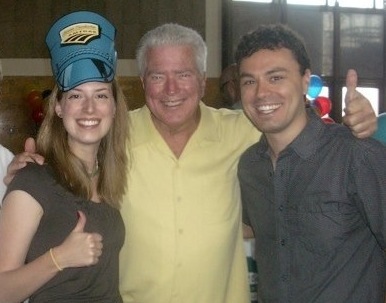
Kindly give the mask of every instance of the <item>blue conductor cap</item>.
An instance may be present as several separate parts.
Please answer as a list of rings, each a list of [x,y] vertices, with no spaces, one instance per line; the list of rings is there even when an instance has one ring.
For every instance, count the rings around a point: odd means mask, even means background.
[[[117,53],[115,49],[115,41],[116,29],[107,19],[95,13],[87,11],[79,11],[68,14],[62,17],[53,24],[46,36],[46,41],[51,57],[51,63],[53,74],[61,91],[67,91],[81,84],[94,81],[101,82],[111,82],[115,75],[117,60]]]

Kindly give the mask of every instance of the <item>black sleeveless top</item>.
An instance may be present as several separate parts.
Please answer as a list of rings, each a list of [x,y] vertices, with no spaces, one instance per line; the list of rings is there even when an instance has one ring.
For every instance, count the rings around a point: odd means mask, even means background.
[[[7,192],[14,190],[21,190],[26,192],[39,202],[44,212],[37,231],[32,240],[26,259],[26,263],[30,262],[46,252],[51,248],[61,244],[74,228],[78,220],[77,211],[81,210],[86,216],[85,232],[95,232],[101,234],[103,238],[103,247],[102,254],[97,264],[89,267],[67,268],[59,273],[30,297],[29,302],[33,303],[37,302],[74,303],[80,302],[85,303],[93,302],[110,303],[122,302],[119,292],[119,252],[123,244],[125,231],[123,222],[119,211],[105,203],[97,203],[79,198],[75,196],[55,181],[52,171],[48,165],[40,165],[29,163],[26,167],[20,170],[8,187]]]

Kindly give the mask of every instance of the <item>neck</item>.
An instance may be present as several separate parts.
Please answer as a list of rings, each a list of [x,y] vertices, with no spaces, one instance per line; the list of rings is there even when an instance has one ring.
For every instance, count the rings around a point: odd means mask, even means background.
[[[179,158],[183,151],[189,140],[196,130],[198,126],[200,118],[199,110],[196,116],[190,122],[185,124],[178,127],[170,127],[167,125],[161,123],[153,117],[153,122],[155,127],[166,143],[177,158]]]
[[[304,115],[300,116],[300,118],[293,122],[290,127],[288,127],[281,131],[276,133],[265,133],[269,147],[269,153],[273,164],[275,165],[280,153],[290,144],[294,141],[296,137],[300,134],[305,127],[307,123],[308,119],[307,115],[304,111]]]
[[[99,172],[99,163],[97,158],[96,157],[95,162],[93,168],[91,171],[92,172],[87,172],[89,178],[91,179],[95,177]]]
[[[100,142],[93,144],[86,145],[84,144],[79,144],[76,142],[69,140],[68,144],[69,144],[71,152],[83,163],[86,170],[86,174],[91,178],[95,177],[98,173],[99,172],[98,153],[99,146]]]

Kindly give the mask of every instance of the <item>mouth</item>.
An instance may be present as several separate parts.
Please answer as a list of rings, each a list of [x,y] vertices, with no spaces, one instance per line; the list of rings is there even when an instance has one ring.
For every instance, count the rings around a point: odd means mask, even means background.
[[[181,100],[164,100],[163,102],[164,106],[169,107],[175,107],[180,105],[184,102]]]
[[[88,127],[99,125],[98,124],[101,122],[97,119],[79,119],[77,122],[79,123],[77,124]]]
[[[280,104],[267,104],[263,105],[260,105],[256,107],[258,111],[262,113],[263,114],[269,114],[273,112],[281,106]]]

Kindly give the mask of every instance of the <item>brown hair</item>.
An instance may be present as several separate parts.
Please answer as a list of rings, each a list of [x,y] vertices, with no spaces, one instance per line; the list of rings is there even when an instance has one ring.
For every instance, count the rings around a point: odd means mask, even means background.
[[[40,128],[37,138],[37,151],[45,157],[47,163],[53,168],[56,178],[60,184],[67,188],[74,194],[86,199],[90,199],[92,194],[91,181],[87,173],[86,167],[82,161],[72,153],[69,147],[67,139],[67,132],[61,119],[56,115],[55,106],[62,96],[62,92],[55,86],[48,100],[45,118]],[[126,146],[128,139],[128,113],[125,98],[119,86],[118,82],[115,78],[112,83],[114,97],[116,104],[116,111],[113,123],[108,133],[101,141],[97,155],[100,171],[97,187],[97,191],[101,200],[116,208],[119,208],[122,197],[126,190],[127,182],[127,174],[128,160]]]

